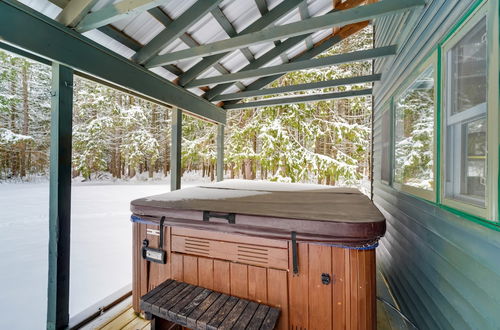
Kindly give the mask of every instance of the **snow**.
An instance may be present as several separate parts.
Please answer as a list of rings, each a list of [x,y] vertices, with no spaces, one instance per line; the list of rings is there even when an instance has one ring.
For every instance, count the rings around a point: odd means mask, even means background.
[[[135,181],[128,183],[111,184],[103,182],[74,183],[72,189],[71,281],[70,302],[70,315],[74,316],[86,308],[131,283],[132,273],[131,259],[132,239],[129,205],[131,200],[150,195],[164,193],[170,190],[168,176],[166,180],[147,182]],[[45,329],[48,262],[48,215],[49,183],[42,183],[0,183],[0,209],[2,213],[0,220],[0,242],[3,246],[0,250],[0,282],[3,283],[0,298],[0,308],[3,314],[0,320],[0,329],[16,329],[15,324],[21,329]],[[183,183],[183,187],[196,185],[205,181],[193,176],[187,176]],[[30,311],[27,318],[26,310]]]

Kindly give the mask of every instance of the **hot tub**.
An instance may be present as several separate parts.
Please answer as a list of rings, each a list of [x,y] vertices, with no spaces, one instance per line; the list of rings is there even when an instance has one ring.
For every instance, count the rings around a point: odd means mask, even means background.
[[[229,180],[218,183],[189,188],[132,201],[131,206],[133,226],[134,252],[133,290],[134,308],[139,313],[139,298],[157,285],[170,278],[281,308],[279,329],[375,329],[375,249],[379,238],[385,233],[385,219],[368,198],[355,189],[301,184],[288,184],[235,180]],[[160,222],[163,234],[163,243],[160,248]],[[159,251],[165,251],[163,257],[154,253]]]

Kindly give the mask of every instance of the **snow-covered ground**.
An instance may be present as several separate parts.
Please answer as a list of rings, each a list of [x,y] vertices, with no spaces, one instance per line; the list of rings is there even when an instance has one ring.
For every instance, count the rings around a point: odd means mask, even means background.
[[[168,179],[163,181],[119,183],[112,184],[87,182],[73,184],[72,193],[71,277],[70,315],[75,315],[86,308],[131,283],[131,229],[129,204],[132,199],[166,192],[170,189]],[[48,212],[49,184],[43,183],[0,183],[0,282],[2,286],[0,297],[0,309],[2,313],[0,320],[0,329],[45,329],[48,261]],[[192,176],[183,181],[183,187],[195,185],[202,182],[201,178]]]

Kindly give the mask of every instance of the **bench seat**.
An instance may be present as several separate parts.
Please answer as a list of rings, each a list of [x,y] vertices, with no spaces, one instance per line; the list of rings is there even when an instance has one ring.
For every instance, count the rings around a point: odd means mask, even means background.
[[[140,301],[141,310],[155,316],[185,327],[193,329],[274,329],[279,318],[280,310],[277,308],[217,292],[201,287],[169,279],[158,286],[142,297]]]

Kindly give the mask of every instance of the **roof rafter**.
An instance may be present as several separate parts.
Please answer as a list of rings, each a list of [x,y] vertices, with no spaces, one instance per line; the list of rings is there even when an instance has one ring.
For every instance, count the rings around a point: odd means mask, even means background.
[[[307,60],[315,57],[324,52],[335,45],[339,43],[346,38],[354,34],[362,29],[368,25],[368,22],[364,22],[356,23],[345,26],[340,29],[337,34],[333,34],[325,38],[321,41],[316,44],[315,47],[305,52],[300,54],[293,58],[291,62],[297,62]],[[280,78],[283,74],[278,74],[270,76],[261,78],[252,83],[245,88],[244,91],[249,91],[258,90],[266,86],[271,83],[275,80]],[[237,103],[240,100],[231,100],[224,103],[229,104]]]
[[[366,60],[386,56],[395,55],[398,47],[394,45],[358,51],[320,58],[288,63],[280,65],[251,70],[247,70],[225,75],[217,76],[195,80],[186,86],[189,88],[208,85],[216,83],[225,82],[236,81],[244,79],[269,76],[279,73],[284,73],[301,70],[315,68],[319,68],[344,63]]]
[[[298,103],[313,102],[322,100],[326,100],[343,98],[347,98],[363,96],[367,96],[372,94],[372,88],[369,89],[353,90],[342,92],[327,93],[302,96],[287,97],[279,98],[275,98],[252,102],[244,103],[231,104],[223,107],[228,110],[254,108],[270,106],[290,104]]]
[[[80,23],[76,26],[76,30],[81,33],[104,26],[130,16],[137,15],[147,10],[169,2],[171,0],[122,0],[121,2],[114,3],[96,11],[90,13],[84,17]]]
[[[56,18],[57,21],[67,26],[74,27],[79,24],[81,20],[85,17],[98,0],[71,0],[64,8],[63,10]]]
[[[270,11],[265,15],[258,19],[248,27],[241,31],[238,35],[242,35],[258,31],[267,27],[283,16],[287,14],[295,8],[302,2],[307,0],[288,0],[281,3]],[[228,52],[205,57],[199,62],[179,77],[179,85],[184,86],[188,83],[196,78],[231,52]]]
[[[372,74],[374,75],[359,76],[355,77],[341,78],[332,80],[309,83],[272,88],[227,94],[223,94],[213,98],[213,101],[229,100],[234,99],[239,99],[258,96],[265,96],[278,94],[316,89],[329,88],[339,86],[351,85],[379,81],[381,78],[381,74]]]
[[[2,0],[0,4],[0,34],[5,42],[36,54],[40,56],[60,63],[124,88],[153,99],[160,103],[180,108],[186,111],[216,122],[225,123],[226,113],[220,108],[146,69],[115,53],[40,13],[14,0]]]
[[[183,13],[175,20],[169,24],[167,28],[162,31],[157,35],[138,52],[134,55],[133,60],[140,64],[142,64],[148,61],[155,56],[170,43],[182,35],[186,30],[209,12],[222,1],[220,0],[204,0],[195,2],[190,8]]]
[[[238,33],[222,11],[219,7],[215,7],[211,12],[212,15],[230,38],[238,35]],[[240,50],[246,58],[249,61],[251,61],[256,60],[255,59],[252,53],[248,48],[245,47],[240,49]]]
[[[184,60],[227,52],[239,48],[252,45],[313,32],[339,25],[343,25],[371,19],[381,16],[406,10],[416,7],[425,5],[425,0],[383,0],[385,1],[353,8],[339,12],[339,11],[301,21],[269,28],[255,32],[216,42],[192,48],[158,56],[154,58],[145,65],[148,67],[154,67],[174,62],[180,60]]]
[[[144,46],[132,37],[117,29],[110,24],[105,26],[100,27],[96,29],[105,34],[109,37],[136,52]],[[184,72],[176,66],[170,64],[162,67],[164,68],[172,73],[178,76]],[[64,9],[68,4],[70,0],[49,0],[50,2],[59,7]],[[154,10],[159,8],[154,8],[148,11],[151,13]]]
[[[287,39],[278,46],[273,48],[253,62],[246,66],[241,70],[249,70],[258,68],[263,66],[301,42],[305,40],[313,34],[309,34],[293,37]],[[336,29],[335,38],[342,40],[355,33],[367,26],[370,22],[364,21]],[[231,86],[234,84],[232,83],[225,83],[215,86],[205,93],[204,96],[206,99],[211,100],[216,96],[222,93]],[[334,8],[331,12],[353,8],[365,2],[365,0],[351,0],[342,3]],[[237,85],[240,90],[244,90],[247,88],[241,88]],[[291,61],[295,61],[295,59],[291,59]]]
[[[265,15],[269,11],[266,0],[255,0],[258,9],[262,16]],[[283,63],[287,63],[288,61],[288,57],[287,57],[286,53],[281,53],[280,56]],[[301,7],[307,6],[307,1],[302,1],[299,6],[299,11]],[[275,46],[278,46],[281,42],[280,40],[276,40],[273,42]],[[302,20],[305,17],[301,17]]]

